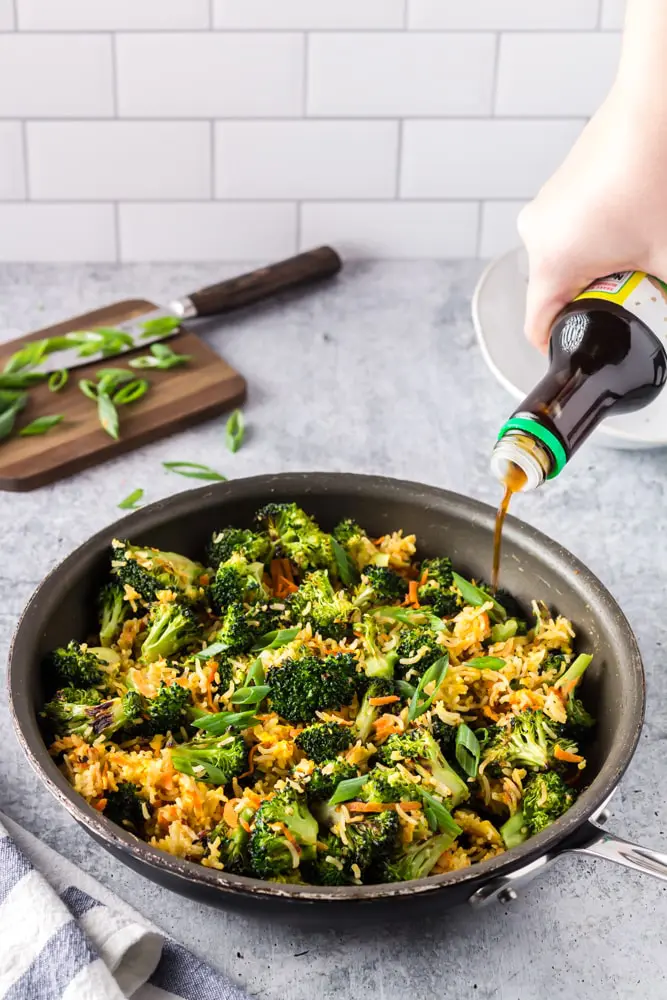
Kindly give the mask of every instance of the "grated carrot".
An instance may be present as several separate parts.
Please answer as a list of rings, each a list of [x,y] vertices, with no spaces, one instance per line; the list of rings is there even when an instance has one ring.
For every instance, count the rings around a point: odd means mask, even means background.
[[[102,812],[106,808],[107,804],[107,798],[100,798],[96,804],[95,802],[94,808],[98,811]]]
[[[392,803],[375,803],[353,802],[349,802],[346,804],[350,813],[376,813],[391,810],[394,804]]]
[[[284,558],[280,560],[281,568],[281,575],[289,582],[293,584],[294,582],[294,578],[292,568],[289,559]]]
[[[278,581],[281,574],[280,560],[276,559],[272,559],[270,565],[271,587],[275,595],[278,589]]]
[[[392,733],[401,731],[401,725],[400,720],[393,716],[382,715],[374,724],[376,735],[379,739],[383,739]]]
[[[483,708],[483,713],[494,722],[497,722],[499,718],[499,715],[491,709],[487,704]]]
[[[212,712],[217,713],[218,709],[214,702],[211,687],[212,684],[219,667],[218,662],[213,660],[207,677],[207,685],[206,689],[207,703]]]
[[[581,763],[584,759],[581,755],[575,754],[569,751],[564,750],[558,745],[556,745],[554,751],[555,758],[562,761],[572,763]]]
[[[428,577],[428,570],[424,570],[422,574],[422,576],[419,582],[420,587],[425,585],[427,581]]]
[[[248,763],[249,765],[248,770],[238,777],[243,778],[250,776],[254,771],[254,756],[258,748],[259,744],[254,744],[249,752],[248,759]]]
[[[390,695],[386,696],[376,697],[368,699],[368,704],[372,706],[381,706],[389,704],[396,702],[400,700],[397,695]]]
[[[300,849],[298,844],[294,836],[288,828],[283,822],[278,822],[274,825],[278,826],[285,837],[300,853]]]
[[[400,803],[401,809],[407,812],[412,812],[420,810],[422,807],[422,803],[419,801],[405,801]]]
[[[418,584],[417,580],[410,580],[408,589],[408,593],[403,605],[415,607],[416,609],[420,607],[418,599]]]
[[[234,807],[240,800],[236,798],[229,799],[223,808],[223,818],[224,820],[230,828],[236,828],[239,822],[239,818]]]
[[[210,577],[208,573],[207,573],[200,575],[199,582],[201,586],[207,586],[210,582]]]
[[[245,818],[240,817],[239,820],[241,826],[247,833],[251,833],[251,827],[247,820],[243,819]]]
[[[295,583],[281,575],[278,579],[279,590],[276,591],[276,596],[283,597],[295,592],[299,589],[298,588]]]
[[[262,801],[259,795],[250,789],[249,789],[245,791],[245,797],[251,806],[258,808]]]

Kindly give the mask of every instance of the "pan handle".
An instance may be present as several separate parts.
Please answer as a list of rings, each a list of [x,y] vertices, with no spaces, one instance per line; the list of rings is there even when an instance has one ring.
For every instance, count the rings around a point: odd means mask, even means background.
[[[509,873],[487,881],[470,896],[468,902],[476,909],[488,906],[495,901],[506,905],[517,898],[520,890],[524,888],[539,874],[547,869],[552,863],[565,854],[574,854],[610,860],[624,867],[667,881],[667,854],[648,849],[607,832],[596,822],[589,820],[577,831],[575,842],[567,844],[541,856],[531,863]],[[597,818],[603,823],[606,819],[606,814],[600,813]]]
[[[182,319],[222,314],[249,305],[290,289],[333,276],[339,272],[342,266],[341,259],[331,247],[323,246],[231,279],[206,287],[170,304],[170,309]]]
[[[590,835],[590,839],[579,845],[568,849],[570,853],[610,860],[624,867],[667,881],[667,854],[646,848],[614,835],[601,828],[595,823],[589,822],[588,827]]]

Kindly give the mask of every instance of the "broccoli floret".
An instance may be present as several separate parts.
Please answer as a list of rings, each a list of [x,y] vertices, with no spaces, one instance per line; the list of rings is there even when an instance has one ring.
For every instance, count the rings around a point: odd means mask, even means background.
[[[335,723],[314,723],[303,730],[295,739],[296,745],[306,754],[307,758],[318,764],[335,757],[350,747],[353,738],[349,727]]]
[[[348,854],[350,865],[355,864],[359,867],[362,878],[368,874],[371,881],[381,881],[379,873],[388,858],[392,856],[398,845],[400,834],[400,824],[397,813],[387,810],[376,814],[372,814],[361,822],[346,825],[346,837],[349,843]]]
[[[448,797],[448,804],[455,806],[468,797],[469,791],[467,785],[448,763],[433,736],[423,728],[403,734],[392,734],[379,749],[378,756],[381,762],[391,766],[401,759],[420,761],[427,767],[436,786],[440,792]]]
[[[95,739],[101,735],[107,740],[115,733],[122,729],[128,729],[141,721],[142,703],[141,698],[135,691],[130,691],[124,696],[107,700],[94,705],[72,704],[55,699],[44,706],[44,713],[54,732],[60,736],[77,735],[87,741]]]
[[[236,603],[254,603],[267,597],[267,592],[263,584],[264,566],[262,562],[251,562],[242,553],[238,552],[231,555],[229,559],[219,565],[214,578],[208,589],[208,594],[211,605],[216,612],[220,613],[230,605]]]
[[[357,777],[357,769],[343,758],[337,758],[333,760],[324,761],[317,767],[313,771],[306,787],[306,793],[309,804],[324,802],[330,798],[341,781]]]
[[[158,734],[175,733],[188,722],[186,709],[191,701],[189,689],[177,683],[168,686],[162,681],[156,696],[145,703],[145,714],[150,735]]]
[[[214,843],[219,837],[220,841],[218,846],[219,858],[225,871],[237,874],[247,874],[249,867],[248,847],[250,838],[247,828],[254,815],[254,810],[247,807],[239,813],[239,823],[235,828],[231,828],[223,821],[211,831],[207,838],[209,844]]]
[[[271,688],[269,696],[272,710],[291,723],[308,722],[315,718],[317,711],[337,709],[351,702],[355,692],[355,658],[350,654],[338,654],[319,659],[313,656],[307,656],[300,659],[289,659],[268,671],[267,682]]]
[[[523,812],[520,808],[500,827],[499,831],[501,835],[506,849],[509,850],[524,842],[530,834]]]
[[[229,605],[224,614],[221,626],[215,637],[215,643],[224,643],[226,656],[236,656],[248,651],[255,640],[256,634],[247,617],[243,605],[239,603]]]
[[[246,771],[248,766],[248,749],[242,736],[226,735],[222,737],[198,737],[189,743],[177,744],[171,750],[172,763],[175,769],[200,781],[223,787],[229,783],[234,777],[238,777]]]
[[[99,690],[92,688],[80,688],[69,686],[59,689],[56,693],[56,698],[61,701],[71,704],[94,705],[98,704],[103,698]]]
[[[100,645],[110,647],[119,637],[123,623],[131,611],[131,607],[124,597],[124,591],[120,584],[112,582],[103,587],[98,598],[98,611],[100,627]]]
[[[522,805],[525,821],[530,833],[534,835],[539,833],[546,828],[570,808],[576,798],[575,792],[566,785],[558,773],[552,771],[542,774],[537,774],[526,784]]]
[[[386,605],[398,601],[402,601],[407,592],[408,584],[400,575],[387,567],[375,565],[366,565],[362,571],[362,580],[355,590],[353,602],[357,607],[365,609],[374,605]]]
[[[175,602],[153,605],[150,611],[147,634],[141,646],[140,658],[146,663],[151,663],[161,658],[168,658],[190,647],[201,639],[200,627],[196,616],[189,606]]]
[[[562,653],[553,651],[547,654],[540,665],[538,671],[541,675],[551,671],[559,672],[567,661],[567,657]]]
[[[399,655],[393,651],[386,653],[382,651],[379,640],[379,633],[377,620],[372,615],[365,615],[355,630],[362,640],[364,652],[364,672],[367,677],[392,679],[394,675],[394,669]]]
[[[508,617],[514,618],[520,621],[525,620],[525,614],[524,610],[514,596],[506,590],[500,589],[496,589],[494,596],[496,601],[504,608],[507,613]]]
[[[380,706],[370,703],[374,699],[390,696],[395,693],[395,686],[393,681],[387,678],[378,677],[371,680],[367,687],[362,699],[355,721],[354,729],[357,736],[363,743],[367,742],[372,731],[375,722],[384,709]]]
[[[116,790],[108,793],[106,797],[106,804],[104,808],[104,815],[115,823],[129,829],[133,832],[141,835],[145,825],[145,819],[142,805],[144,801],[139,795],[140,787],[128,782],[120,782]]]
[[[53,651],[47,659],[47,671],[52,674],[58,687],[72,686],[79,688],[91,688],[102,684],[105,676],[102,669],[105,663],[85,646],[72,639],[66,647],[61,647]]]
[[[355,610],[343,591],[335,592],[327,570],[318,570],[307,575],[304,581],[290,599],[291,620],[304,626],[310,624],[314,632],[319,633],[322,637],[340,639],[345,633],[348,627],[348,619]]]
[[[452,617],[458,613],[462,604],[457,593],[451,591],[454,581],[451,560],[446,557],[439,557],[428,560],[424,560],[421,566],[422,575],[427,572],[427,580],[417,591],[419,603],[432,608],[434,613],[442,618]]]
[[[203,595],[202,578],[206,569],[200,564],[177,553],[165,552],[155,548],[135,546],[126,541],[113,540],[112,545],[112,573],[122,586],[129,586],[137,593],[144,604],[148,604],[156,600],[159,591],[170,590],[180,594],[184,599],[194,602],[200,600]]]
[[[587,710],[584,706],[582,701],[574,696],[574,693],[570,693],[566,707],[567,713],[567,723],[565,727],[566,732],[573,740],[578,741],[582,740],[585,736],[587,730],[592,729],[596,724],[596,720]]]
[[[273,503],[267,505],[258,512],[257,519],[260,525],[266,529],[272,542],[278,546],[281,552],[296,565],[301,572],[318,569],[327,569],[333,575],[337,575],[337,566],[331,542],[331,537],[322,530],[313,519],[294,503]]]
[[[419,799],[419,785],[411,781],[395,768],[387,768],[377,764],[368,774],[368,779],[363,786],[359,795],[360,800],[367,802],[384,803],[389,803],[405,801],[414,801]]]
[[[268,633],[289,627],[291,621],[285,607],[276,607],[282,601],[260,601],[246,611],[246,620],[256,638],[262,637]]]
[[[438,633],[427,626],[403,629],[396,651],[397,660],[396,669],[404,678],[409,677],[420,676],[434,663],[443,656],[446,648],[438,643]],[[403,664],[402,660],[414,660],[416,656],[420,656],[415,662]]]
[[[271,559],[273,547],[267,535],[255,532],[249,529],[242,529],[231,527],[227,527],[218,532],[214,532],[207,548],[207,560],[212,567],[217,569],[220,564],[225,562],[235,553],[239,553],[251,562],[260,562],[266,565]]]
[[[271,879],[275,876],[288,875],[298,868],[301,862],[315,861],[318,837],[318,823],[308,809],[305,798],[289,789],[275,794],[272,798],[264,801],[256,814],[254,828],[250,838],[249,849],[250,862],[253,873],[259,877]]]
[[[354,877],[351,871],[350,851],[335,834],[329,834],[324,840],[318,842],[316,860],[304,865],[304,874],[308,883],[317,885],[330,886],[338,886],[354,884]]]
[[[578,750],[576,743],[562,736],[560,726],[552,721],[541,711],[527,710],[511,717],[509,726],[499,729],[495,737],[484,750],[484,757],[493,763],[511,767],[523,767],[530,771],[542,771],[552,768],[558,769],[561,763],[553,756],[557,744],[562,750],[577,754]]]
[[[387,554],[381,552],[359,525],[351,519],[345,519],[334,528],[333,536],[344,549],[358,570],[364,569],[370,565],[387,566],[389,561]]]
[[[402,851],[396,854],[382,865],[379,874],[383,882],[389,882],[408,881],[423,878],[429,875],[442,853],[452,845],[453,841],[451,834],[441,833],[421,842],[404,846]]]

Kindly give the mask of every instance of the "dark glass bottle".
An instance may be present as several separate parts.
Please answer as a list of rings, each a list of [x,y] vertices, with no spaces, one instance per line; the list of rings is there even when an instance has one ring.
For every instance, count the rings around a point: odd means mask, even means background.
[[[534,489],[547,479],[555,477],[604,417],[638,410],[654,400],[667,380],[667,354],[662,342],[667,336],[667,285],[642,272],[623,272],[598,280],[561,311],[553,325],[549,346],[549,369],[543,378],[527,396],[501,430],[492,457],[492,471],[504,483],[511,469],[517,465],[525,474],[525,489]]]

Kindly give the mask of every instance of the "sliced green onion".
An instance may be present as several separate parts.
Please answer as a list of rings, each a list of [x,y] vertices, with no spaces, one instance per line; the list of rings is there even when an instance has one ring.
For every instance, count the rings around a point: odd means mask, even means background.
[[[518,630],[518,623],[516,619],[508,619],[507,621],[496,624],[491,628],[490,637],[492,643],[497,643],[504,642],[515,636]]]
[[[442,833],[449,833],[452,837],[452,841],[462,833],[462,829],[453,820],[449,811],[444,805],[422,788],[420,788],[420,795],[423,801],[425,815],[432,830],[438,830]]]
[[[69,373],[67,369],[61,369],[61,370],[53,372],[48,379],[48,387],[51,392],[59,392],[67,384],[69,377]]]
[[[261,658],[258,657],[253,663],[248,672],[245,679],[247,685],[253,684],[258,686],[262,685],[265,679],[265,674]]]
[[[79,380],[78,385],[82,393],[88,398],[96,402],[98,398],[98,388],[96,383],[89,379]]]
[[[148,381],[144,379],[136,379],[117,389],[112,398],[114,405],[126,405],[135,402],[145,395],[149,387]]]
[[[0,440],[4,439],[10,436],[14,428],[17,415],[24,407],[27,401],[27,394],[21,393],[11,402],[6,407],[0,414]]]
[[[330,540],[339,576],[342,583],[346,586],[352,586],[358,582],[359,574],[355,565],[348,554],[336,539],[332,536]]]
[[[252,648],[252,652],[256,652],[268,649],[275,649],[283,647],[295,639],[302,629],[295,627],[290,629],[285,629],[275,630],[268,633],[264,634]]]
[[[137,509],[141,506],[140,502],[143,498],[144,494],[144,490],[141,488],[137,488],[125,498],[125,499],[118,503],[118,508],[128,510],[133,510]]]
[[[177,354],[167,345],[159,342],[154,344],[150,348],[151,354],[141,356],[130,361],[129,363],[131,367],[139,369],[150,369],[167,370],[188,363],[193,356]]]
[[[328,805],[332,806],[355,799],[364,785],[368,780],[368,775],[363,775],[355,778],[346,779],[339,782],[332,796],[328,801]]]
[[[172,462],[163,462],[163,467],[169,471],[176,473],[185,477],[209,481],[219,481],[223,482],[228,481],[226,477],[216,471],[205,465],[184,461],[176,461]]]
[[[476,657],[466,661],[462,664],[467,667],[473,667],[482,670],[486,669],[491,670],[501,670],[507,665],[506,660],[499,657]]]
[[[0,373],[0,390],[23,390],[45,381],[48,377],[47,373],[33,372],[27,372],[23,373]]]
[[[229,451],[233,453],[238,451],[243,441],[245,430],[244,419],[241,410],[235,409],[226,422],[226,444]]]
[[[421,678],[411,701],[408,713],[408,720],[412,721],[420,716],[429,709],[447,672],[449,661],[449,656],[447,652],[427,669]],[[424,694],[425,686],[434,681],[434,689],[431,695],[420,701],[420,696]]]
[[[491,602],[493,605],[493,616],[500,621],[505,621],[507,617],[507,613],[505,609],[493,596],[483,589],[476,586],[454,571],[453,578],[455,583],[465,603],[476,607]]]
[[[178,318],[171,316],[164,316],[149,320],[140,324],[142,331],[141,336],[145,338],[153,336],[165,335],[174,331],[180,327],[181,322]]]
[[[108,435],[117,440],[119,436],[119,417],[115,405],[109,396],[105,393],[100,393],[97,398],[99,420],[102,427]]]
[[[481,746],[474,732],[464,722],[457,727],[455,751],[458,764],[470,778],[476,778],[478,771],[481,752]]]
[[[215,642],[204,649],[194,654],[195,658],[202,660],[206,660],[214,657],[221,653],[227,652],[228,644],[223,642]]]
[[[229,712],[211,713],[197,718],[192,724],[196,728],[219,737],[232,728],[240,730],[246,729],[258,722],[253,710],[242,712]]]
[[[589,654],[579,654],[565,672],[556,682],[554,686],[557,689],[570,682],[579,680],[592,661],[593,656]]]
[[[445,631],[447,627],[443,620],[431,612],[424,609],[413,609],[391,606],[384,606],[371,611],[374,616],[388,619],[398,621],[411,627],[421,627],[427,624],[436,631]]]
[[[510,849],[522,843],[528,838],[529,832],[525,822],[523,813],[520,809],[498,829],[503,839],[506,848]]]
[[[47,416],[38,417],[19,431],[19,436],[36,436],[45,434],[53,427],[64,421],[64,415],[49,415]]]
[[[403,680],[397,680],[395,683],[395,687],[402,697],[406,699],[412,699],[416,692],[416,688],[409,683]]]
[[[257,706],[261,703],[271,690],[269,685],[253,685],[244,687],[235,691],[231,698],[232,703],[236,705],[238,704],[243,705],[245,704]]]

